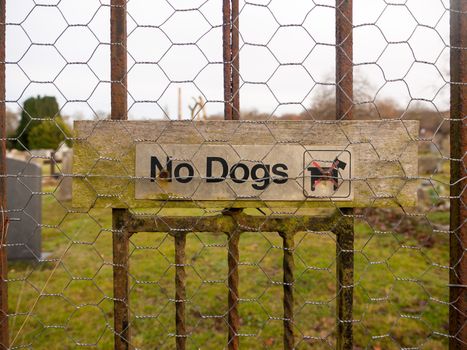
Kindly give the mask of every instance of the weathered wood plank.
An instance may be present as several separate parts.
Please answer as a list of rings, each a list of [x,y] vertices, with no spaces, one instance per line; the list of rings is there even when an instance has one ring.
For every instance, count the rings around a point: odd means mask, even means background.
[[[286,121],[251,122],[239,121],[81,121],[75,122],[76,136],[73,175],[73,205],[80,208],[101,207],[141,208],[162,206],[193,207],[325,207],[412,206],[416,204],[418,157],[417,139],[419,134],[419,121],[398,121],[344,121],[340,122]],[[351,193],[348,197],[331,194],[316,198],[307,184],[311,174],[305,169],[293,169],[308,164],[321,155],[330,158],[323,153],[306,153],[330,149],[334,151],[347,152],[351,158],[351,172],[347,179],[341,178],[342,183],[350,182]],[[205,180],[217,178],[218,174],[211,177],[200,166],[213,151],[215,155],[222,155],[229,164],[229,171],[234,162],[245,162],[251,172],[253,165],[280,162],[292,162],[288,171],[289,181],[284,185],[273,183],[263,188],[264,173],[259,169],[256,183],[252,176],[242,184],[234,183],[228,174],[225,181],[210,184]],[[176,181],[169,183],[161,176],[164,169],[156,167],[155,178],[151,177],[150,156],[153,152],[163,168],[167,165],[166,159],[159,159],[163,155],[172,157],[174,164],[189,163],[194,167],[193,179],[186,186]],[[179,170],[179,177],[189,177],[189,168]],[[250,188],[257,183],[261,189],[255,191]]]

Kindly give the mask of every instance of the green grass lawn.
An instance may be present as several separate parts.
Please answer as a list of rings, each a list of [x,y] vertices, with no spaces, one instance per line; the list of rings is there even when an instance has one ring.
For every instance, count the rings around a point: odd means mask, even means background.
[[[87,214],[69,212],[65,202],[63,206],[50,195],[43,195],[43,212],[43,251],[51,253],[50,262],[35,265],[24,263],[9,263],[9,301],[10,313],[17,315],[10,319],[10,331],[13,345],[37,349],[75,349],[79,345],[97,344],[93,348],[111,349],[113,344],[112,319],[111,217],[109,210],[93,210]],[[409,224],[402,222],[395,224],[382,214],[375,224],[362,219],[356,219],[354,320],[356,349],[398,349],[402,348],[447,349],[447,338],[439,335],[447,333],[448,311],[448,270],[449,256],[448,235],[433,231],[432,225],[445,225],[449,218],[446,212],[432,212],[426,217],[414,218]],[[131,302],[133,343],[139,349],[174,349],[175,324],[174,319],[174,239],[166,234],[140,233],[131,238]],[[282,281],[282,241],[277,233],[243,233],[240,242],[240,283],[241,349],[282,349],[282,286],[278,282]],[[334,236],[330,233],[301,233],[296,236],[295,262],[296,266],[295,301],[297,349],[331,349],[335,347],[335,303],[336,289]],[[187,237],[187,325],[191,335],[188,340],[188,349],[224,349],[228,325],[223,317],[227,311],[227,237],[221,234],[193,233]]]

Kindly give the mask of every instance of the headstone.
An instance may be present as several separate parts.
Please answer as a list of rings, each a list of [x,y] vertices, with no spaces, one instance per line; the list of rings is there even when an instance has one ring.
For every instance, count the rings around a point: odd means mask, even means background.
[[[41,168],[33,163],[24,162],[16,159],[7,158],[7,200],[7,207],[9,214],[9,225],[7,235],[7,255],[9,260],[24,259],[22,260],[41,259],[41,196],[37,193],[41,193]]]
[[[16,149],[13,149],[7,152],[7,157],[25,161],[27,161],[31,158],[31,154],[28,152],[24,151],[20,151]]]
[[[60,174],[61,180],[56,193],[56,198],[60,201],[68,201],[72,199],[72,171],[73,153],[73,149],[69,149],[65,152],[61,153],[62,161],[60,167]]]
[[[50,163],[54,150],[50,149],[35,149],[31,150],[28,151],[31,155],[33,160],[37,165],[42,166],[45,164],[50,164]]]
[[[30,150],[30,152],[32,156],[41,158],[45,159],[50,158],[53,151],[52,149],[32,149],[34,150]]]
[[[55,161],[60,162],[62,162],[65,156],[71,149],[66,143],[65,143],[61,145],[57,151],[55,151],[54,156]]]

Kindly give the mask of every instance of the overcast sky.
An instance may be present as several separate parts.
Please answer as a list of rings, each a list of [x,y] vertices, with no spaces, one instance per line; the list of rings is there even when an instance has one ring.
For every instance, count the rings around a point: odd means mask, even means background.
[[[109,113],[110,109],[109,19],[110,15],[109,0],[34,0],[12,0],[8,0],[7,5],[7,97],[9,109],[16,110],[22,101],[31,96],[47,94],[57,96],[64,114],[76,117],[92,118],[95,112]],[[222,44],[221,40],[222,0],[128,0],[129,88],[130,118],[161,118],[165,108],[173,119],[177,114],[177,89],[182,88],[184,112],[186,119],[190,115],[188,107],[194,97],[202,95],[208,100],[207,113],[222,113]],[[241,0],[241,109],[271,113],[300,112],[332,87],[326,84],[334,84],[335,0]],[[387,6],[384,0],[354,0],[354,56],[356,81],[367,80],[366,89],[376,101],[392,98],[404,107],[416,99],[425,99],[435,103],[423,102],[426,107],[444,109],[448,107],[449,87],[449,21],[448,0],[391,0]]]

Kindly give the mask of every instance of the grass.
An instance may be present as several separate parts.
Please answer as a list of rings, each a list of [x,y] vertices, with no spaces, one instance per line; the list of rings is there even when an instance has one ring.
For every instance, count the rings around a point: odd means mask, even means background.
[[[35,264],[12,262],[9,268],[9,307],[11,312],[10,331],[14,346],[29,346],[35,349],[75,349],[79,343],[98,349],[111,349],[113,344],[112,321],[111,217],[109,210],[93,210],[88,214],[68,212],[68,202],[61,205],[52,195],[43,195],[43,251],[51,253],[50,262]],[[417,347],[434,350],[447,348],[447,338],[436,334],[447,334],[448,308],[448,270],[438,266],[448,266],[448,236],[434,232],[421,218],[406,229],[380,229],[364,220],[356,220],[355,290],[354,307],[355,349],[395,349]],[[139,233],[131,238],[131,300],[133,344],[140,349],[174,349],[174,294],[174,239],[166,234]],[[282,241],[276,233],[244,233],[241,237],[240,294],[244,301],[240,304],[241,327],[241,348],[246,349],[282,349],[282,286],[275,283],[282,281]],[[295,304],[297,349],[331,349],[335,347],[335,303],[336,287],[335,264],[335,242],[332,233],[300,233],[296,237],[295,261],[296,265]],[[220,234],[195,233],[188,236],[187,243],[187,319],[189,336],[188,349],[223,349],[226,341],[227,325],[223,316],[227,311],[227,237]],[[427,216],[432,224],[447,225],[450,216],[445,212],[432,212]],[[428,236],[431,244],[424,244]]]

